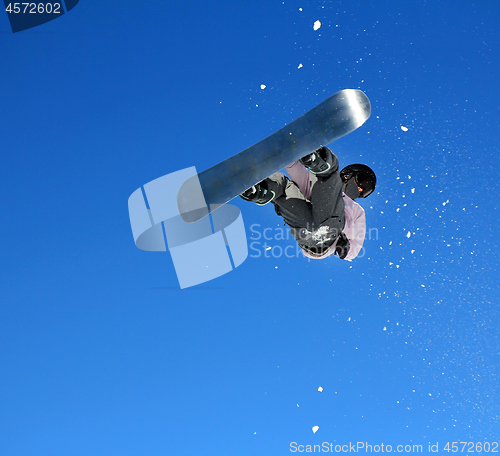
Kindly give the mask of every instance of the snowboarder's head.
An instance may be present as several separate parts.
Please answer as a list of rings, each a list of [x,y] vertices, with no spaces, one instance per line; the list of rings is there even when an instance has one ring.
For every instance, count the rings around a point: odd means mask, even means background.
[[[376,185],[376,176],[372,169],[365,165],[361,164],[351,164],[343,169],[340,174],[343,184],[343,192],[352,199],[355,199],[359,197],[365,198],[371,194],[374,190]]]

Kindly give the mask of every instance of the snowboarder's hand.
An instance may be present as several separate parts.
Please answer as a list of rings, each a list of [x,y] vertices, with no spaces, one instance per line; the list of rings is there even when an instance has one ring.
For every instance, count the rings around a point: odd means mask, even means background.
[[[337,243],[335,249],[335,255],[338,255],[340,259],[345,259],[348,253],[350,248],[350,244],[348,239],[346,235],[342,232],[341,232],[338,238]]]

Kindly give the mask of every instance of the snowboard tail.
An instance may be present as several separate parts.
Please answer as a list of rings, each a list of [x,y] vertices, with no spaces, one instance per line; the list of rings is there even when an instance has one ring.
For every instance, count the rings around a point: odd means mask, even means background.
[[[255,184],[311,152],[336,140],[360,127],[369,118],[371,111],[370,101],[362,91],[354,89],[346,89],[336,93],[300,117],[261,141],[190,178],[181,187],[177,196],[178,209],[183,221],[190,223],[199,220],[237,196]]]

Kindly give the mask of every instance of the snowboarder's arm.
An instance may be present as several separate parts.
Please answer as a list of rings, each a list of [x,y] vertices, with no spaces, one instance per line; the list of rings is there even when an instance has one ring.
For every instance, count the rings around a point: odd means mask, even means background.
[[[309,173],[308,169],[298,161],[296,161],[289,165],[285,168],[288,174],[292,181],[296,183],[304,197],[309,200],[311,196],[311,185]]]
[[[349,240],[350,248],[345,260],[353,260],[359,253],[363,245],[366,232],[366,218],[364,209],[358,204],[346,196],[344,198],[345,207],[346,223],[344,228],[344,232]]]

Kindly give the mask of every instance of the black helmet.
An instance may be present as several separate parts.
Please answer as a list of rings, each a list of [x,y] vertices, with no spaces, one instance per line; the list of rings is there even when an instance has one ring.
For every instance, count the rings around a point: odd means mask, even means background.
[[[341,178],[344,185],[343,190],[345,192],[350,179],[354,178],[354,180],[358,187],[362,188],[364,190],[358,195],[365,198],[371,194],[374,190],[376,185],[376,176],[372,169],[365,165],[361,164],[352,164],[345,167],[340,173]],[[347,192],[346,194],[352,198]]]

